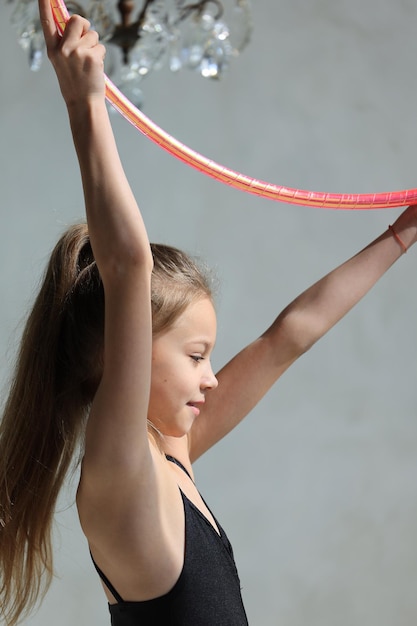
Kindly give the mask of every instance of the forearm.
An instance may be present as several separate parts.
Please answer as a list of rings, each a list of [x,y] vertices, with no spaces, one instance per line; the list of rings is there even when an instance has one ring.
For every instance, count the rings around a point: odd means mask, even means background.
[[[81,172],[89,230],[96,259],[102,272],[122,272],[131,265],[150,263],[151,257],[147,233],[138,207],[122,167],[104,100],[97,99],[68,107],[70,123]]]
[[[363,250],[328,274],[296,298],[278,317],[266,334],[276,338],[280,349],[286,348],[295,358],[307,350],[328,331],[361,300],[383,275],[404,253],[402,246],[391,230],[389,229]],[[394,231],[407,248],[411,247],[417,239],[417,207],[409,207],[394,224]]]
[[[48,56],[56,72],[62,95],[67,107],[74,142],[79,162],[83,185],[89,231],[95,257],[104,281],[117,279],[125,272],[145,267],[149,270],[152,265],[149,243],[139,210],[123,171],[105,103],[105,81],[103,69],[104,65],[105,49],[99,42],[97,32],[91,29],[89,21],[75,14],[68,21],[61,38],[54,22],[49,0],[39,0],[39,8]]]

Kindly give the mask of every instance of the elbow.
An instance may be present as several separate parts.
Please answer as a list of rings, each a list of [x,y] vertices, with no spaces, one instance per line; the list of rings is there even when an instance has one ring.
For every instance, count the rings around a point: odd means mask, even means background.
[[[320,325],[319,320],[312,320],[306,313],[288,310],[282,312],[270,328],[266,331],[265,335],[273,339],[275,349],[281,356],[285,353],[287,360],[293,362],[307,352],[316,342],[323,333],[319,327]]]
[[[126,272],[133,271],[139,271],[148,273],[150,275],[153,270],[154,263],[150,245],[148,242],[145,246],[135,246],[129,247],[127,245],[122,257],[118,259],[118,264],[119,270]]]
[[[126,246],[122,252],[118,251],[113,251],[108,254],[103,262],[99,264],[101,274],[104,282],[120,281],[135,276],[151,277],[153,269],[153,259],[150,247],[149,245],[143,248],[139,248]]]

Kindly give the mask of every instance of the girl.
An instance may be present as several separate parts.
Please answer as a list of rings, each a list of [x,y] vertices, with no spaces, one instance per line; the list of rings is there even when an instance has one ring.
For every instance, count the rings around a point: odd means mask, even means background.
[[[409,207],[380,238],[304,292],[281,313],[270,327],[214,376],[210,362],[216,335],[216,320],[209,280],[189,258],[176,249],[149,244],[145,227],[122,168],[108,118],[104,95],[103,61],[105,50],[85,19],[73,15],[62,38],[57,34],[48,0],[38,0],[49,58],[54,66],[67,108],[84,187],[87,221],[67,230],[54,250],[41,289],[24,332],[16,372],[2,422],[0,441],[0,514],[1,606],[6,624],[13,626],[40,598],[52,575],[51,528],[57,496],[78,442],[82,440],[83,454],[77,504],[80,520],[107,597],[113,625],[244,626],[247,622],[230,542],[194,485],[192,463],[238,424],[244,418],[285,370],[348,312],[417,238],[417,207]]]

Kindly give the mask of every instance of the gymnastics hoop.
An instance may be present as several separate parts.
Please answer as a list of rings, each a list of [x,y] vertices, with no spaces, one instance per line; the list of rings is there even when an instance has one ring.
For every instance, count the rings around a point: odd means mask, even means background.
[[[399,191],[364,194],[339,194],[304,190],[285,187],[258,180],[232,170],[209,159],[183,144],[160,128],[132,104],[112,82],[109,78],[105,75],[106,91],[106,98],[118,112],[143,134],[176,158],[206,175],[242,191],[274,200],[291,204],[330,209],[348,209],[352,210],[379,209],[399,207],[417,203],[417,188]],[[51,0],[51,6],[57,27],[62,34],[69,16],[64,0]]]

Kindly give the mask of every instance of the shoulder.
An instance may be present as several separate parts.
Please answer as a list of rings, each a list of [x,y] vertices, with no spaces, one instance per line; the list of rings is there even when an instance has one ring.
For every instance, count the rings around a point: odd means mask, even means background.
[[[151,537],[167,533],[169,527],[174,528],[181,523],[182,503],[177,484],[164,453],[150,439],[147,461],[130,467],[127,463],[123,471],[117,468],[112,479],[111,463],[104,480],[91,471],[82,462],[80,480],[77,492],[77,506],[81,524],[87,539],[106,543],[114,538],[114,534],[117,529],[124,528],[123,534],[117,537],[116,543],[134,542],[137,546],[141,541],[143,536]]]
[[[110,485],[107,491],[100,488],[99,493],[93,493],[88,477],[82,471],[77,496],[77,505],[81,526],[97,563],[116,587],[123,598],[133,597],[141,600],[141,593],[160,595],[174,584],[180,573],[183,563],[185,535],[185,522],[183,501],[175,477],[165,456],[154,444],[150,442],[152,465],[151,478],[147,480],[138,473],[133,480],[131,476],[126,484]],[[161,571],[165,572],[161,579]]]

